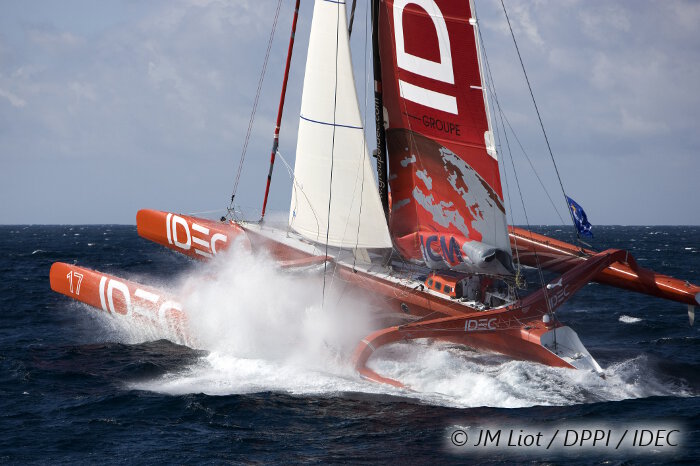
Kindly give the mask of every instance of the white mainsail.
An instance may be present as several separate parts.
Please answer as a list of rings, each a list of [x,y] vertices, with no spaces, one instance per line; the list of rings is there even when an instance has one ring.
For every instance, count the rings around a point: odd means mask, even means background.
[[[289,216],[289,225],[305,238],[317,242],[333,246],[350,248],[390,248],[392,244],[376,186],[367,146],[355,88],[347,28],[345,4],[321,0],[316,0],[311,28],[302,99],[294,174],[295,178]]]

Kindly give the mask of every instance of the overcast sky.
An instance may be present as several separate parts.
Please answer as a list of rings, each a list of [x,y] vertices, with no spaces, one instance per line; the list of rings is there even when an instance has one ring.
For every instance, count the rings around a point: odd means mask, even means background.
[[[220,209],[228,204],[277,2],[267,0],[67,1],[0,1],[0,223],[133,223],[139,207],[192,213]],[[585,207],[592,224],[700,224],[698,193],[700,133],[700,2],[675,1],[505,1],[567,193]],[[567,214],[498,0],[476,0],[485,45],[501,104],[563,216]],[[252,211],[260,208],[292,14],[293,0],[284,0],[237,199]],[[281,153],[293,165],[307,39],[313,2],[303,0],[281,137]],[[559,218],[518,150],[513,153],[530,223],[559,223]],[[366,0],[359,0],[352,40],[359,100],[363,101],[368,70],[364,64]],[[270,208],[285,212],[289,205],[290,179],[281,162],[276,165]],[[516,224],[524,221],[511,169],[507,169]],[[369,108],[369,134],[373,132],[373,108]],[[511,163],[502,150],[501,159]]]

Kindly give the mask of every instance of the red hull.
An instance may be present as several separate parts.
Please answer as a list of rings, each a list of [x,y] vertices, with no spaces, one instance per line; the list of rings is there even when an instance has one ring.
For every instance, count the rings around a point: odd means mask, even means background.
[[[362,339],[354,352],[353,361],[359,373],[366,378],[402,387],[400,382],[384,378],[365,365],[377,347],[390,343],[420,338],[435,338],[557,367],[584,367],[601,370],[570,328],[548,319],[552,312],[589,281],[593,280],[686,303],[694,303],[699,287],[640,268],[626,251],[611,250],[600,253],[578,250],[575,246],[512,227],[511,236],[523,263],[533,262],[536,252],[542,265],[563,274],[560,279],[508,306],[487,310],[474,309],[457,300],[439,296],[370,272],[357,269],[328,257],[316,255],[236,223],[223,223],[153,210],[141,210],[137,216],[138,235],[197,259],[210,259],[237,241],[242,247],[265,251],[278,261],[281,267],[299,267],[333,261],[337,277],[377,298],[383,312],[389,311],[393,322]],[[53,290],[120,317],[133,319],[168,330],[184,343],[190,343],[185,315],[177,302],[157,290],[76,266],[58,263],[52,266],[50,277]],[[557,347],[557,339],[566,343]]]
[[[57,262],[52,265],[50,272],[50,285],[52,290],[89,305],[117,318],[127,319],[132,323],[157,330],[177,343],[192,346],[194,343],[188,330],[187,318],[178,301],[157,289],[74,265]]]
[[[627,259],[634,265],[617,262],[606,268],[596,275],[593,280],[600,283],[683,303],[693,306],[700,304],[700,286],[639,267],[635,263],[631,256]],[[519,257],[521,264],[535,267],[539,265],[544,269],[559,273],[563,273],[584,262],[593,255],[595,251],[580,248],[574,245],[526,230],[516,227],[509,227],[510,238],[514,257]]]

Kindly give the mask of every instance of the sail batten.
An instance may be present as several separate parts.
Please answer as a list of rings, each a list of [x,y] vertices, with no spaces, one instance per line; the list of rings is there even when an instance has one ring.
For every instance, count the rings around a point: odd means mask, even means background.
[[[362,126],[356,126],[349,124],[343,124],[335,122],[329,121],[331,122],[318,120],[302,115],[299,115],[301,119],[309,122],[318,124],[323,125],[339,127],[353,129],[365,130]]]
[[[404,257],[425,264],[434,269],[452,269],[505,275],[513,270],[508,238],[500,176],[480,62],[477,26],[469,0],[382,0],[379,10],[380,49],[384,107],[392,202],[390,228],[394,243]]]
[[[295,180],[290,208],[289,221],[290,227],[310,241],[348,249],[369,248],[390,248],[392,244],[372,170],[356,93],[351,61],[345,8],[344,3],[317,0],[314,8],[304,81],[294,174]]]

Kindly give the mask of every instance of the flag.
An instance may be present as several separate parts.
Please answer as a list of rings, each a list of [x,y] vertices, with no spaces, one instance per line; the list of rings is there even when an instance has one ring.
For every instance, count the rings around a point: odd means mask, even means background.
[[[567,202],[572,214],[576,228],[579,234],[585,236],[589,237],[593,237],[592,229],[592,225],[588,222],[587,216],[582,207],[572,199],[566,196]]]

